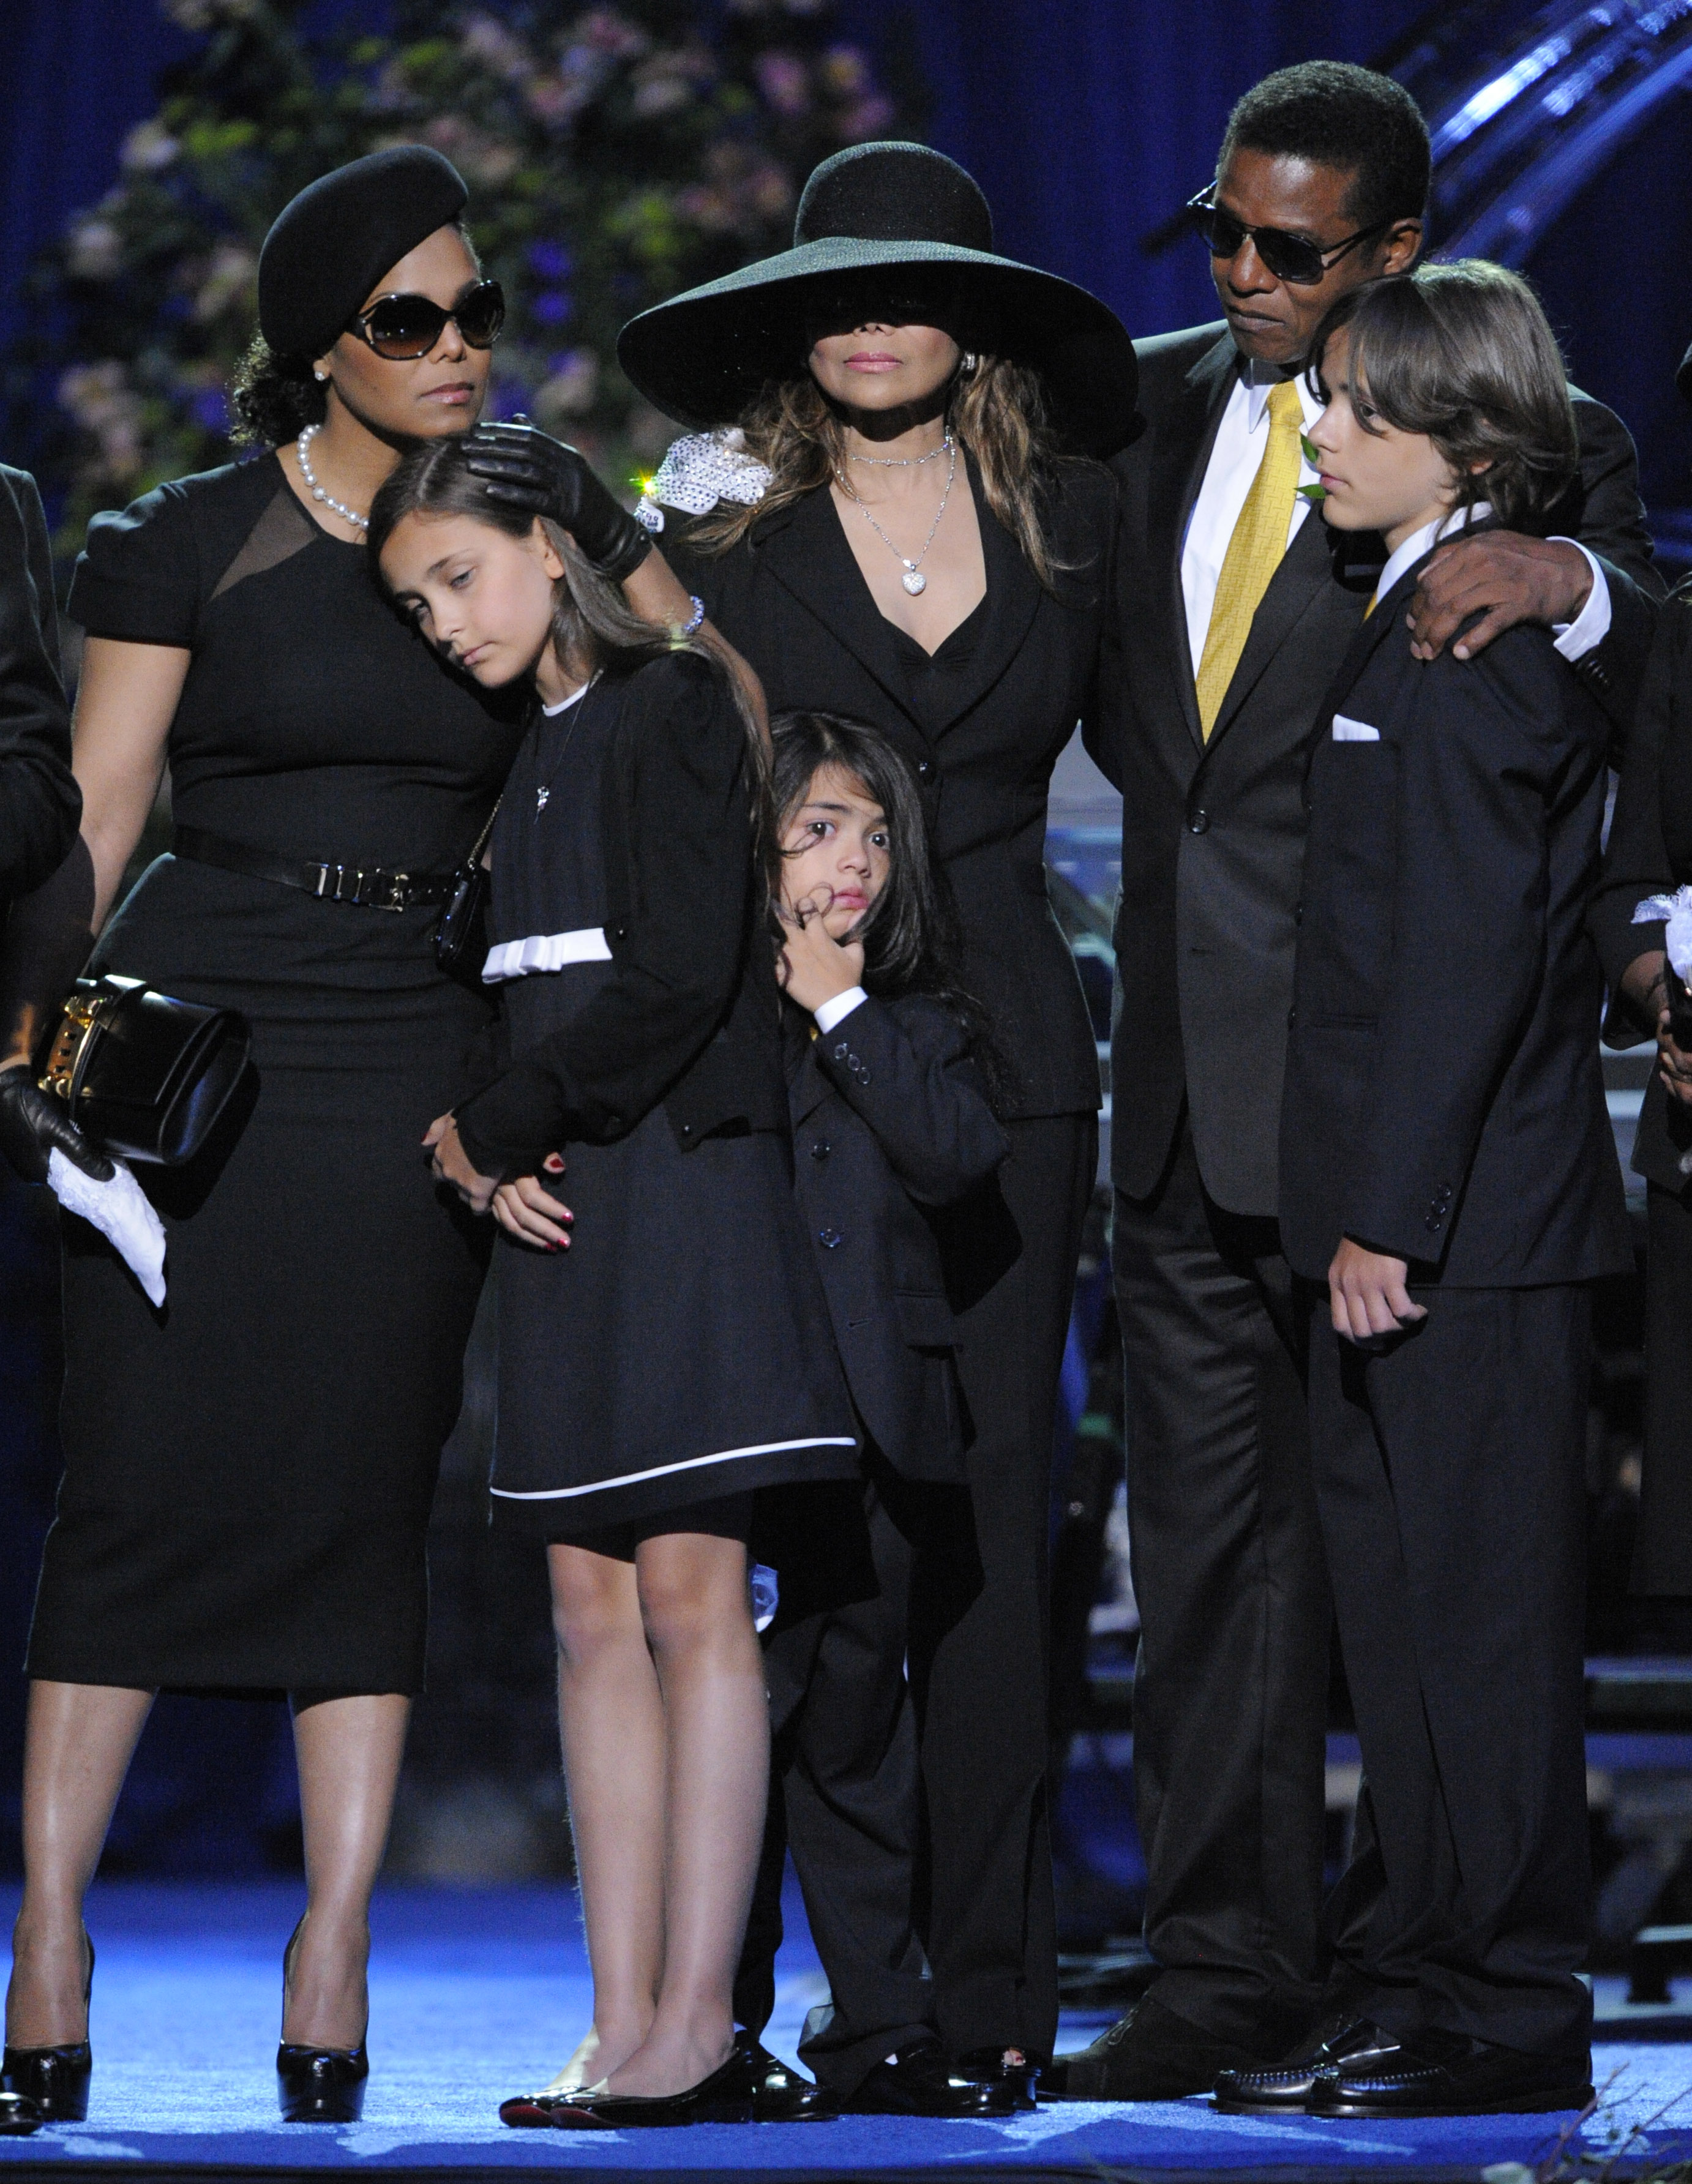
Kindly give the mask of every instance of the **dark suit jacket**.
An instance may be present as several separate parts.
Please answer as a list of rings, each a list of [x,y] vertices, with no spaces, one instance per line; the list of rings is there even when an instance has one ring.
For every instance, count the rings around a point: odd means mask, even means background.
[[[772,711],[814,707],[853,716],[879,727],[916,768],[936,853],[956,900],[963,942],[962,982],[987,1008],[1006,1072],[1003,1111],[1015,1117],[1094,1111],[1099,1101],[1096,1044],[1077,973],[1047,898],[1044,863],[1047,792],[1051,770],[1079,720],[1091,716],[1115,530],[1115,493],[1109,473],[1090,462],[1066,465],[1048,526],[1059,560],[1069,564],[1055,597],[1040,588],[1012,538],[992,516],[971,466],[986,562],[989,621],[957,689],[953,714],[932,734],[919,719],[891,627],[876,607],[825,488],[765,519],[726,555],[690,552],[686,529],[672,520],[658,542],[665,558],[762,678]]]
[[[1412,1278],[1463,1287],[1517,1287],[1578,1281],[1629,1268],[1634,1260],[1595,1042],[1601,972],[1583,922],[1596,868],[1606,793],[1606,720],[1539,628],[1513,628],[1471,662],[1415,660],[1403,615],[1416,580],[1412,569],[1357,633],[1322,706],[1309,775],[1310,821],[1282,1126],[1280,1216],[1283,1246],[1295,1271],[1321,1280],[1343,1235],[1411,1262]]]
[[[1644,901],[1692,881],[1692,588],[1682,587],[1664,606],[1648,668],[1626,769],[1618,790],[1601,877],[1589,911],[1589,921],[1613,996],[1627,968],[1640,955],[1664,949],[1664,922],[1634,925],[1632,913]],[[1654,1072],[1639,1117],[1632,1166],[1651,1182],[1679,1195],[1692,1189],[1692,1111],[1671,1098]],[[1604,1035],[1618,1047],[1639,1044],[1645,1038],[1628,1012],[1612,1000]]]
[[[1009,1150],[956,1020],[936,1003],[916,997],[864,1000],[830,1033],[811,1039],[802,1028],[790,1045],[789,1096],[794,1131],[796,1190],[810,1236],[852,1399],[877,1443],[897,1471],[911,1479],[959,1484],[968,1435],[953,1354],[960,1340],[945,1288],[939,1245],[921,1208],[954,1203],[993,1172]]]
[[[534,1172],[545,1155],[572,1140],[609,1143],[626,1135],[660,1100],[684,1150],[726,1124],[784,1133],[788,1122],[779,1035],[779,993],[754,856],[745,732],[721,674],[697,656],[678,654],[647,665],[623,683],[605,771],[603,814],[611,975],[570,1021],[523,1051],[457,1111],[465,1150],[482,1174],[513,1177]]]
[[[1124,797],[1122,889],[1116,934],[1121,997],[1112,1056],[1113,1164],[1116,1185],[1132,1197],[1150,1194],[1166,1166],[1184,1096],[1205,1187],[1228,1210],[1260,1216],[1275,1212],[1278,1120],[1303,847],[1305,746],[1317,706],[1361,617],[1383,555],[1377,541],[1328,530],[1316,510],[1305,521],[1266,591],[1208,744],[1201,738],[1180,576],[1181,546],[1238,364],[1231,337],[1215,325],[1139,343],[1141,435],[1111,463],[1122,486],[1122,526],[1105,706],[1088,747]],[[1577,396],[1583,474],[1547,530],[1579,538],[1604,560],[1612,607],[1612,630],[1578,672],[1624,719],[1648,649],[1657,594],[1630,439],[1611,411]]]
[[[39,887],[63,861],[75,839],[81,808],[80,793],[71,775],[69,715],[61,682],[51,560],[41,499],[29,474],[0,465],[0,904]]]

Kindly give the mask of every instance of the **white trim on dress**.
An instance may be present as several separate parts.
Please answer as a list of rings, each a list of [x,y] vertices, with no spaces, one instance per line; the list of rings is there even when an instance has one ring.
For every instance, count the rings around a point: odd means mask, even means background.
[[[502,1498],[528,1501],[570,1498],[609,1490],[710,1464],[760,1455],[812,1447],[834,1446],[857,1447],[854,1436],[815,1436],[757,1445],[710,1454],[618,1477],[556,1490],[520,1491],[490,1487],[491,1493]]]

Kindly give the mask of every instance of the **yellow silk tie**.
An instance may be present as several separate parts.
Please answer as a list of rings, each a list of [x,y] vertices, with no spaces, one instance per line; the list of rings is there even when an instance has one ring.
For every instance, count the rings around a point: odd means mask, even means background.
[[[1208,741],[1248,638],[1255,611],[1286,549],[1300,473],[1303,412],[1294,382],[1277,382],[1268,396],[1269,436],[1262,460],[1233,531],[1223,561],[1196,680],[1199,709],[1205,739]]]

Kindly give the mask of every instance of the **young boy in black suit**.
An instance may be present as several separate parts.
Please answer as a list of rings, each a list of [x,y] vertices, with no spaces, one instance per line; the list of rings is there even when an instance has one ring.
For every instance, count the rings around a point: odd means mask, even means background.
[[[1473,658],[1415,659],[1404,613],[1422,565],[1443,536],[1488,521],[1528,530],[1574,471],[1578,449],[1561,357],[1531,290],[1498,266],[1469,260],[1355,292],[1330,315],[1312,356],[1330,402],[1312,434],[1330,525],[1382,533],[1389,555],[1375,600],[1318,716],[1282,1146],[1282,1228],[1310,1310],[1311,1410],[1318,1498],[1365,1773],[1355,1859],[1329,1907],[1331,2008],[1305,2050],[1279,2070],[1227,2073],[1217,2088],[1224,2107],[1359,2116],[1578,2108],[1589,2095],[1589,1997],[1577,1975],[1585,1951],[1588,1886],[1583,1734],[1583,1449],[1591,1281],[1633,1264],[1598,1058],[1600,972],[1582,926],[1604,811],[1606,722],[1540,628],[1520,625]]]

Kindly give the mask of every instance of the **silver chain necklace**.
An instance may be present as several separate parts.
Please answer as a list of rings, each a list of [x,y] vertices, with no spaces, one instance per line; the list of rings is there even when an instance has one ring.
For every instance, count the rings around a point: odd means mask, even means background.
[[[320,484],[311,465],[309,453],[309,443],[322,428],[320,424],[314,423],[301,430],[296,443],[297,454],[303,476],[314,501],[323,504],[360,531],[368,530],[369,516],[354,510],[327,493]]]
[[[842,477],[839,481],[843,491],[856,502],[866,521],[901,564],[904,572],[901,579],[904,589],[910,595],[918,596],[926,589],[927,581],[919,566],[931,548],[946,509],[955,476],[955,448],[948,439],[951,452],[946,483],[934,521],[921,549],[915,559],[903,556],[892,539]]]
[[[905,467],[921,466],[934,460],[939,454],[951,452],[954,444],[949,433],[938,446],[918,458],[880,458],[854,453],[849,455],[849,460],[867,465],[882,467]]]

